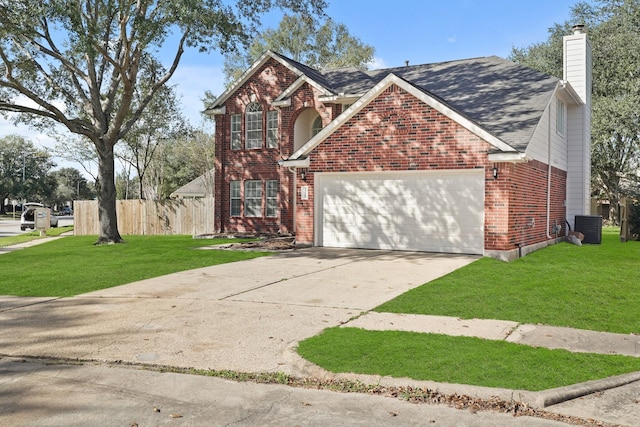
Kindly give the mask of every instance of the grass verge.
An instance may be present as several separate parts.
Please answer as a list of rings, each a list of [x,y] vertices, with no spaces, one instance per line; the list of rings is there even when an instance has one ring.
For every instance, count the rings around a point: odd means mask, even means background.
[[[620,243],[617,228],[606,228],[603,233],[602,244],[577,246],[567,243],[561,243],[533,253],[510,263],[506,263],[490,258],[483,258],[446,276],[414,289],[378,307],[375,311],[386,312],[451,316],[468,319],[472,318],[510,320],[524,323],[571,327],[581,329],[622,333],[640,333],[640,317],[638,313],[640,302],[640,242],[635,241]]]
[[[17,244],[24,243],[42,238],[39,231],[33,231],[14,236],[3,237],[0,241],[0,247],[11,246]],[[51,228],[46,231],[46,237],[54,237],[58,236],[62,234],[73,230],[73,226],[63,226],[65,227]]]
[[[93,245],[97,236],[69,236],[64,238],[5,254],[0,255],[0,269],[3,279],[0,283],[0,295],[33,296],[70,296],[181,271],[253,258],[268,255],[268,253],[213,250],[192,250],[199,247],[241,241],[240,239],[193,239],[189,236],[125,236],[126,243],[113,245]]]
[[[319,335],[303,341],[299,344],[298,352],[304,358],[332,372],[343,372],[398,377],[407,377],[412,379],[534,391],[538,391],[640,370],[640,358],[611,355],[601,355],[536,348],[500,341],[493,341],[474,338],[392,331],[369,331],[353,328],[329,328]]]

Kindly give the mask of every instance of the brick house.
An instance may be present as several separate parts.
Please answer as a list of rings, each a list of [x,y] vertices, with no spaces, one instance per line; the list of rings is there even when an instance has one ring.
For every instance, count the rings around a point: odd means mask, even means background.
[[[554,242],[566,234],[566,221],[573,226],[574,216],[589,213],[591,50],[586,34],[577,26],[572,35],[564,37],[564,80],[560,80],[497,57],[488,57],[370,71],[353,69],[316,70],[272,52],[267,52],[206,110],[216,122],[215,227],[218,231],[295,233],[297,243],[321,246],[480,254],[508,260]]]

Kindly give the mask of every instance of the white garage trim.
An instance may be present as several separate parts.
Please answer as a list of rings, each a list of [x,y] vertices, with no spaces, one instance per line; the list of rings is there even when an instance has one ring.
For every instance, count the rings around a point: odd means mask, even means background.
[[[452,170],[362,173],[315,173],[314,218],[314,245],[320,246],[457,253],[484,254],[484,169],[471,169],[467,170]]]

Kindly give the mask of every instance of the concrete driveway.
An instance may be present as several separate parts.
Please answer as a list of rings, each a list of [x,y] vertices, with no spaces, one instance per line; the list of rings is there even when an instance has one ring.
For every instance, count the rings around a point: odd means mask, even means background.
[[[309,374],[314,369],[293,351],[298,341],[314,335],[326,328],[340,324],[410,289],[448,273],[475,260],[476,256],[342,249],[310,248],[251,260],[183,272],[69,298],[51,299],[0,298],[0,347],[6,356],[37,356],[75,358],[109,361],[140,362],[207,369],[227,369],[245,371],[280,371],[295,375]]]

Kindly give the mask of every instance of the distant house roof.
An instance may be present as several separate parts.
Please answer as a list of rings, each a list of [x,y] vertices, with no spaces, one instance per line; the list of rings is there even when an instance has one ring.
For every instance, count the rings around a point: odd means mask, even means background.
[[[525,150],[542,115],[559,84],[559,79],[501,58],[493,56],[438,63],[365,71],[354,68],[317,70],[268,50],[229,90],[222,94],[208,110],[221,106],[254,72],[271,58],[281,63],[298,75],[312,81],[337,99],[363,96],[389,75],[394,75],[429,95],[516,150],[521,152]]]
[[[214,180],[215,168],[196,178],[170,194],[170,198],[200,198],[208,196],[213,196],[214,192]]]

